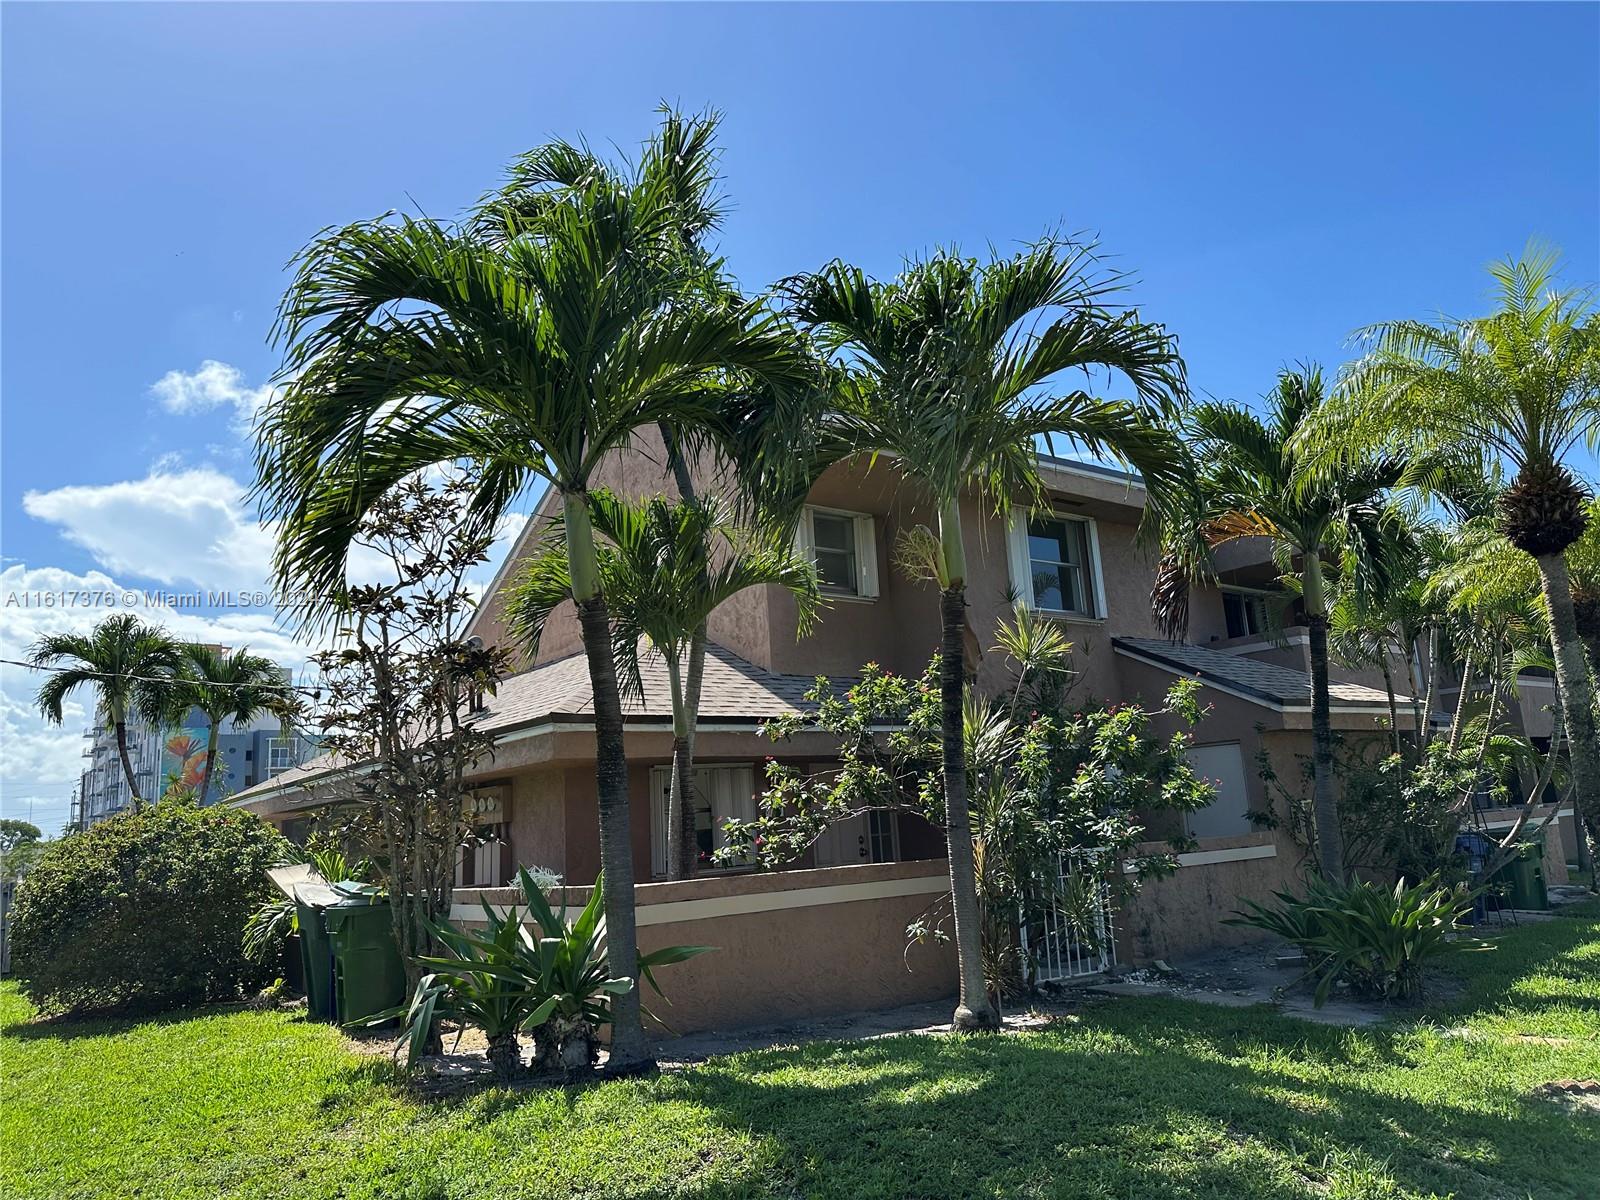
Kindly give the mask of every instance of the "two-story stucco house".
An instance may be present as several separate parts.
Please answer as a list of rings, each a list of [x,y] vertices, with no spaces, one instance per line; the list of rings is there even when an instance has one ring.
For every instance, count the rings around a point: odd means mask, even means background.
[[[1190,640],[1171,643],[1158,633],[1149,610],[1154,558],[1137,538],[1145,497],[1137,478],[1099,465],[1044,457],[1046,504],[999,518],[975,497],[968,501],[969,577],[968,651],[978,687],[995,692],[1010,678],[993,636],[1017,598],[1062,625],[1072,641],[1081,695],[1158,703],[1177,675],[1199,678],[1210,713],[1196,733],[1193,761],[1220,786],[1216,803],[1186,819],[1197,845],[1175,877],[1150,886],[1118,916],[1119,953],[1130,960],[1164,957],[1246,936],[1219,924],[1243,895],[1259,898],[1295,882],[1301,853],[1286,834],[1253,826],[1245,813],[1272,807],[1258,768],[1263,756],[1291,783],[1310,748],[1310,680],[1290,645],[1267,636],[1258,597],[1273,575],[1262,557],[1241,553],[1221,585],[1192,595]],[[752,589],[723,606],[712,619],[696,746],[701,848],[714,850],[725,818],[753,816],[767,756],[800,765],[828,763],[833,750],[821,733],[774,744],[759,732],[764,721],[799,708],[816,675],[852,676],[869,660],[901,673],[920,673],[939,643],[937,593],[890,565],[899,533],[932,520],[930,508],[888,461],[860,459],[833,467],[811,490],[797,537],[815,561],[829,601],[807,638],[797,639],[794,599],[778,588]],[[642,700],[627,703],[625,735],[632,789],[635,863],[644,931],[681,913],[777,913],[803,889],[847,905],[897,895],[900,905],[867,940],[897,959],[906,917],[942,887],[943,832],[908,814],[873,813],[832,829],[787,876],[711,871],[679,884],[646,884],[664,878],[671,729],[665,670],[647,659]],[[464,855],[459,881],[470,888],[504,884],[519,864],[547,867],[577,886],[593,881],[599,864],[590,690],[571,608],[553,616],[536,656],[502,684],[479,719],[499,736],[494,756],[476,772],[478,814],[485,843]],[[318,801],[305,787],[333,769],[327,761],[314,761],[241,794],[235,801],[294,833]],[[596,483],[634,496],[675,492],[658,441],[643,437],[629,453],[614,457]],[[503,645],[508,584],[558,507],[547,494],[493,584],[474,622],[473,633]],[[1388,696],[1368,682],[1345,677],[1333,686],[1333,725],[1351,736],[1387,737]],[[721,933],[723,940],[767,948],[784,933],[774,919]],[[795,1002],[792,980],[769,995],[776,1011],[814,1011],[831,1001]],[[902,996],[894,986],[854,998],[862,1003]],[[1409,700],[1399,708],[1402,729],[1412,722]],[[1174,832],[1152,823],[1152,840]]]

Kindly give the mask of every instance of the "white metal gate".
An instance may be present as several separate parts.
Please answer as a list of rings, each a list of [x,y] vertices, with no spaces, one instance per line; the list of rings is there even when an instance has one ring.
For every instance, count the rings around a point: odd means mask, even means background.
[[[1115,962],[1114,929],[1109,890],[1098,864],[1099,855],[1094,852],[1071,852],[1058,859],[1055,901],[1039,913],[1024,914],[1022,922],[1022,946],[1033,970],[1033,981],[1041,983],[1100,973],[1109,969]]]

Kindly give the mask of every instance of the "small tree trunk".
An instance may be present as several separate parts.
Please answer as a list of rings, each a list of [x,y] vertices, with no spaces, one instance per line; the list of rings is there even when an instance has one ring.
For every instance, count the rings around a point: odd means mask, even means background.
[[[685,702],[688,716],[687,729],[681,734],[675,729],[672,775],[673,797],[667,818],[679,828],[677,857],[669,851],[669,878],[687,879],[695,874],[698,864],[698,849],[695,833],[695,799],[693,785],[694,747],[704,672],[708,626],[702,621],[691,637],[685,692]],[[692,502],[697,498],[694,480],[675,430],[665,421],[659,427],[680,498]]]
[[[489,1038],[487,1042],[486,1055],[491,1065],[495,1078],[502,1081],[510,1081],[519,1078],[524,1072],[520,1044],[515,1031],[507,1031]]]
[[[214,716],[210,720],[205,768],[198,800],[199,807],[205,807],[211,788],[213,771],[215,766],[219,737],[219,721]]]
[[[1562,553],[1537,556],[1541,585],[1550,619],[1554,661],[1572,767],[1572,787],[1578,808],[1592,826],[1600,825],[1600,740],[1597,736],[1595,712],[1595,686],[1578,633],[1566,562]]]
[[[136,812],[141,811],[143,804],[139,791],[128,748],[126,722],[122,714],[117,713],[114,722],[114,729],[120,760],[130,791],[132,810]]]
[[[1341,884],[1346,880],[1343,845],[1333,773],[1334,769],[1329,690],[1328,619],[1325,611],[1320,562],[1313,548],[1305,556],[1304,596],[1306,605],[1312,685],[1313,779],[1313,809],[1319,870],[1326,879]]]
[[[642,1025],[639,992],[630,803],[621,704],[606,604],[600,589],[594,538],[584,494],[571,492],[563,498],[570,574],[593,692],[600,847],[607,932],[607,965],[613,978],[635,980],[635,986],[613,999],[610,1053],[606,1072],[615,1075],[644,1073],[655,1066]]]
[[[680,867],[682,878],[691,878],[698,870],[699,852],[696,834],[696,795],[694,781],[694,758],[699,707],[701,700],[707,641],[706,625],[702,622],[691,641],[685,693],[687,724],[681,747],[674,741],[675,766],[680,796],[677,816],[682,828],[682,860]]]
[[[942,592],[941,721],[943,779],[947,808],[948,859],[952,892],[952,906],[959,963],[960,996],[952,1024],[959,1031],[993,1030],[999,1026],[998,1015],[989,1000],[982,959],[982,934],[968,797],[963,720],[965,599],[964,594],[965,559],[957,500],[950,500],[941,513],[941,547],[944,558],[946,585]]]

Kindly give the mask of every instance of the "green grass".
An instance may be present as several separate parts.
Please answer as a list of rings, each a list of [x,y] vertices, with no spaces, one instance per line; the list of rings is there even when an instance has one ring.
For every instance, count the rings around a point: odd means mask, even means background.
[[[1459,956],[1462,994],[1416,1021],[1351,1031],[1309,1025],[1259,1009],[1218,1009],[1168,999],[1102,1003],[1044,1033],[983,1039],[910,1037],[744,1054],[661,1079],[519,1094],[493,1090],[453,1103],[418,1103],[397,1087],[385,1066],[348,1054],[335,1031],[285,1014],[224,1011],[159,1020],[37,1024],[13,989],[0,992],[4,1084],[0,1099],[0,1195],[26,1197],[519,1197],[966,1196],[1384,1200],[1398,1197],[1571,1198],[1600,1196],[1600,1117],[1568,1115],[1528,1094],[1541,1081],[1600,1076],[1600,908],[1504,935],[1491,953]]]

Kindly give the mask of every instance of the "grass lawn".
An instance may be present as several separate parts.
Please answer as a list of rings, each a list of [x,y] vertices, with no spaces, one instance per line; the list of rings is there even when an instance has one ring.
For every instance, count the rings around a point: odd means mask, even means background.
[[[1566,1077],[1600,1078],[1600,906],[1582,915],[1507,933],[1495,951],[1456,959],[1466,992],[1422,1021],[1351,1032],[1309,1025],[1259,1009],[1228,1010],[1163,999],[1098,1004],[1045,1032],[985,1039],[913,1037],[740,1054],[673,1077],[519,1094],[493,1090],[455,1103],[418,1103],[394,1085],[385,1066],[347,1053],[336,1030],[281,1013],[218,1011],[153,1021],[35,1024],[14,989],[0,992],[4,1084],[0,1099],[0,1193],[8,1197],[185,1197],[845,1197],[975,1196],[1292,1198],[1489,1197],[1600,1197],[1600,1115],[1571,1115],[1527,1095],[1538,1083]]]

